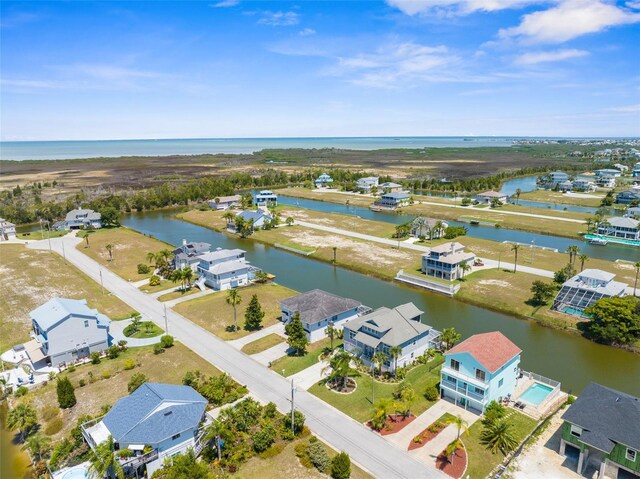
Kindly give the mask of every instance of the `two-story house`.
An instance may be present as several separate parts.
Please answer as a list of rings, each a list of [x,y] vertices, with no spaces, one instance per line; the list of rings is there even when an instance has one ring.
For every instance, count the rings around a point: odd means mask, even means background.
[[[315,181],[315,184],[317,188],[328,187],[333,181],[332,177],[326,173],[322,173]]]
[[[569,181],[569,176],[567,173],[560,171],[555,171],[548,174],[546,178],[545,185],[548,188],[555,188],[555,186],[561,183]]]
[[[640,202],[640,189],[630,189],[619,192],[616,196],[616,203],[621,204],[628,204],[638,202]]]
[[[116,451],[126,449],[134,454],[122,464],[126,472],[137,470],[146,465],[147,477],[151,477],[154,471],[162,466],[165,460],[177,454],[185,454],[190,447],[198,456],[206,442],[203,425],[207,400],[189,386],[153,383],[146,382],[139,387],[131,394],[118,400],[108,413],[101,418],[95,419],[82,425],[82,435],[92,449],[107,440],[109,436],[113,437]],[[144,449],[151,450],[145,453]]]
[[[582,476],[590,464],[598,471],[597,479],[640,477],[640,398],[592,382],[583,391],[563,415],[562,435],[559,451],[562,456],[572,449],[578,454],[577,472]]]
[[[270,190],[262,190],[256,194],[255,193],[254,200],[255,204],[259,207],[264,206],[269,207],[273,207],[277,206],[277,195]]]
[[[80,300],[61,298],[54,298],[30,312],[34,340],[24,345],[33,364],[45,362],[54,367],[89,356],[93,352],[98,352],[108,349],[110,340],[109,333],[110,319],[97,311],[89,308],[85,300]]]
[[[239,206],[241,202],[241,195],[232,195],[230,196],[223,196],[217,197],[207,202],[210,208],[217,210],[227,210],[227,209]]]
[[[373,356],[378,352],[383,352],[386,356],[382,369],[386,371],[394,371],[396,367],[404,367],[412,363],[428,349],[437,347],[441,333],[430,326],[421,322],[422,312],[412,303],[407,303],[391,309],[384,307],[379,308],[369,313],[346,322],[343,327],[345,351],[352,352],[360,357],[366,365],[371,366]],[[393,357],[390,350],[395,347],[400,348],[400,353],[397,358]]]
[[[498,200],[501,203],[507,203],[507,195],[505,194],[491,190],[481,193],[477,194],[475,197],[476,201],[482,204],[491,204],[494,200]]]
[[[584,316],[584,310],[595,303],[600,299],[617,296],[624,296],[626,293],[627,284],[619,282],[613,281],[615,274],[596,269],[585,269],[565,282],[556,296],[553,303],[552,309],[568,314],[579,316]]]
[[[474,335],[445,352],[445,362],[442,366],[440,388],[441,397],[453,401],[458,405],[466,409],[482,413],[487,405],[494,400],[498,401],[514,392],[518,379],[521,349],[500,332],[497,331]]]
[[[588,192],[592,192],[596,190],[596,183],[589,179],[577,179],[573,181],[573,190],[575,191]]]
[[[411,200],[411,196],[407,193],[403,192],[391,192],[389,193],[383,193],[380,197],[374,204],[379,207],[384,208],[393,209],[408,205],[409,205]]]
[[[613,217],[604,222],[599,223],[597,227],[597,233],[600,235],[616,238],[620,238],[634,240],[640,240],[640,221],[637,220],[631,217]]]
[[[70,230],[79,229],[86,229],[91,228],[98,229],[102,227],[101,214],[90,209],[75,209],[70,211],[66,214],[65,221],[61,223],[62,229]]]
[[[385,193],[402,192],[403,188],[402,184],[398,184],[393,182],[386,182],[379,185],[379,188]]]
[[[16,233],[15,224],[8,222],[4,218],[0,218],[0,241],[16,239]]]
[[[621,170],[609,168],[604,168],[606,169],[599,169],[594,172],[596,177],[603,177],[607,176],[616,178],[621,176],[622,174]]]
[[[356,188],[360,191],[364,193],[370,193],[372,188],[375,187],[377,188],[379,184],[379,177],[375,177],[371,176],[372,177],[365,177],[361,178],[356,181]]]
[[[195,273],[200,262],[202,254],[209,252],[211,248],[210,243],[198,242],[188,242],[183,238],[182,245],[172,251],[173,256],[172,263],[172,267],[175,269],[182,269],[189,266]]]
[[[202,282],[213,289],[218,291],[225,290],[248,285],[250,278],[250,266],[245,257],[245,251],[238,249],[218,249],[214,251],[205,253],[200,256],[200,261],[197,268],[197,272],[199,276],[198,282]]]
[[[318,289],[309,291],[281,301],[282,322],[287,324],[297,312],[310,342],[316,341],[325,337],[325,330],[330,323],[338,329],[342,329],[343,324],[347,321],[356,317],[366,309],[360,302],[353,299],[341,297]]]
[[[464,245],[457,242],[450,242],[431,248],[429,252],[422,255],[422,272],[427,275],[450,281],[456,280],[464,275],[461,265],[472,263],[477,256],[473,252],[464,252]]]

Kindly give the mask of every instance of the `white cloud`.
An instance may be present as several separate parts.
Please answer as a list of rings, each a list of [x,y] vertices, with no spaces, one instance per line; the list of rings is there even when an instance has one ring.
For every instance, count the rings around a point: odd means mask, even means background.
[[[258,19],[258,24],[261,24],[273,26],[291,26],[299,24],[299,14],[295,12],[284,12],[280,11],[276,12],[266,11],[262,13],[262,18]]]
[[[561,61],[573,58],[578,58],[590,55],[588,51],[576,49],[560,49],[562,50],[550,51],[530,52],[522,54],[516,58],[515,63],[521,65],[532,65],[540,63]]]
[[[237,5],[240,3],[239,0],[223,0],[221,1],[216,3],[210,4],[211,7],[218,8],[223,8],[232,7]]]
[[[423,15],[432,13],[449,15],[453,14],[464,15],[470,14],[478,11],[491,12],[507,9],[516,9],[531,4],[536,4],[545,3],[545,0],[386,0],[389,5],[398,9],[404,13],[411,16],[418,15]]]
[[[617,107],[613,107],[608,109],[607,111],[621,113],[640,113],[640,104],[634,104],[632,105],[628,105]]]
[[[640,14],[615,5],[604,0],[565,0],[549,9],[524,15],[521,22],[518,26],[500,30],[499,35],[502,39],[516,38],[528,43],[562,43],[580,36],[601,31],[610,27],[640,22]]]
[[[302,36],[308,36],[315,35],[317,31],[311,28],[305,28],[299,32],[299,35]]]

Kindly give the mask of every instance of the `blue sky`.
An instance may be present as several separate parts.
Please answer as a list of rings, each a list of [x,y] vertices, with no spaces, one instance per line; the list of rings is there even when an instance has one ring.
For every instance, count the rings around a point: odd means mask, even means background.
[[[1,139],[8,140],[230,137],[472,135],[640,136],[640,0],[477,0],[270,2],[224,0],[204,2],[1,2]]]

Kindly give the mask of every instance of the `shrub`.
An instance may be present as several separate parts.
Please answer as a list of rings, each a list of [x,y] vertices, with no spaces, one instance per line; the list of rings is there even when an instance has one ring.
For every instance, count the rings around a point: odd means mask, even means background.
[[[91,363],[95,365],[100,363],[101,360],[100,355],[98,352],[92,352],[90,355]]]
[[[70,373],[75,372],[76,368],[77,367],[73,364],[72,363],[69,367],[68,365],[67,372]]]
[[[155,343],[153,349],[154,354],[160,354],[164,352],[164,349],[160,343]]]
[[[277,413],[277,408],[275,404],[276,403],[271,402],[267,404],[266,404],[263,410],[263,417],[271,419],[275,417]]]
[[[309,469],[314,467],[310,459],[307,451],[308,447],[308,443],[304,442],[300,442],[295,447],[295,453],[299,460],[301,464],[305,467]]]
[[[161,338],[161,344],[164,349],[169,348],[173,346],[174,344],[174,340],[173,336],[166,334],[168,335],[163,335]]]
[[[152,275],[149,280],[149,286],[159,286],[161,282],[161,281],[160,277],[156,275]]]
[[[138,274],[146,274],[150,273],[150,269],[149,266],[143,263],[141,263],[137,265],[137,270]]]
[[[439,397],[439,392],[436,386],[429,386],[425,391],[425,395],[424,393],[425,398],[429,401],[436,401]]]
[[[148,377],[142,373],[138,372],[138,373],[133,374],[129,381],[127,386],[129,391],[127,392],[132,393],[143,384],[148,381]]]
[[[328,456],[325,448],[323,444],[319,442],[310,443],[307,449],[307,453],[311,462],[320,472],[325,473],[329,472],[331,465],[331,460]]]
[[[108,348],[108,358],[111,359],[115,359],[119,356],[120,352],[120,348],[118,346],[114,345]]]
[[[569,405],[573,404],[575,401],[577,396],[569,395],[566,402]]]
[[[277,443],[272,445],[271,447],[259,454],[259,458],[266,459],[274,457],[280,454],[283,450],[286,444],[283,442],[279,442]]]
[[[20,397],[25,396],[28,392],[29,391],[27,387],[25,386],[20,386],[20,387],[16,389],[15,393],[14,393],[16,397]]]
[[[60,410],[54,406],[48,405],[44,407],[43,408],[41,414],[42,419],[46,422],[47,422],[54,418],[58,416]]]
[[[64,376],[66,377],[58,378],[56,388],[57,393],[57,397],[60,408],[65,409],[73,407],[76,403],[76,399],[73,386],[70,381],[68,377]]]
[[[506,414],[506,408],[495,401],[492,401],[486,406],[484,416],[482,423],[485,425],[491,424],[500,419]]]
[[[419,444],[421,444],[423,442],[423,438],[419,435],[413,438],[413,442]]]
[[[89,371],[88,374],[89,379],[89,383],[94,383],[96,380],[92,371]]]
[[[53,435],[57,434],[62,428],[64,424],[63,420],[61,418],[57,417],[48,422],[48,423],[44,429],[45,434],[50,436]]]
[[[116,452],[116,455],[121,458],[128,458],[132,456],[133,454],[133,452],[129,449],[121,449]]]
[[[125,370],[130,370],[135,368],[136,364],[134,359],[132,358],[128,358],[123,364],[124,371]]]
[[[57,374],[53,371],[50,371],[48,375],[48,379],[51,380],[55,379],[56,375]]]
[[[275,440],[276,433],[273,427],[269,424],[267,424],[254,435],[253,442],[253,447],[255,451],[259,453],[263,452],[268,449],[272,445]]]
[[[351,464],[349,455],[344,452],[341,452],[333,458],[331,470],[331,477],[334,479],[348,479],[351,474]]]
[[[78,383],[79,387],[83,387],[87,384],[86,383],[85,379],[80,379]]]
[[[67,439],[63,439],[63,440],[57,443],[54,448],[49,462],[49,466],[51,470],[55,470],[59,468],[60,463],[66,459],[70,455],[74,448],[74,443]]]

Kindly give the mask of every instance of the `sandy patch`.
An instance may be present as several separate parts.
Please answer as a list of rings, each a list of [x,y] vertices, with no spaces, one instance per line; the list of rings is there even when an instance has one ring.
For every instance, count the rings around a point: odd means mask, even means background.
[[[485,285],[498,286],[502,287],[507,288],[511,286],[511,284],[505,281],[499,280],[482,280],[478,282],[478,285]]]

